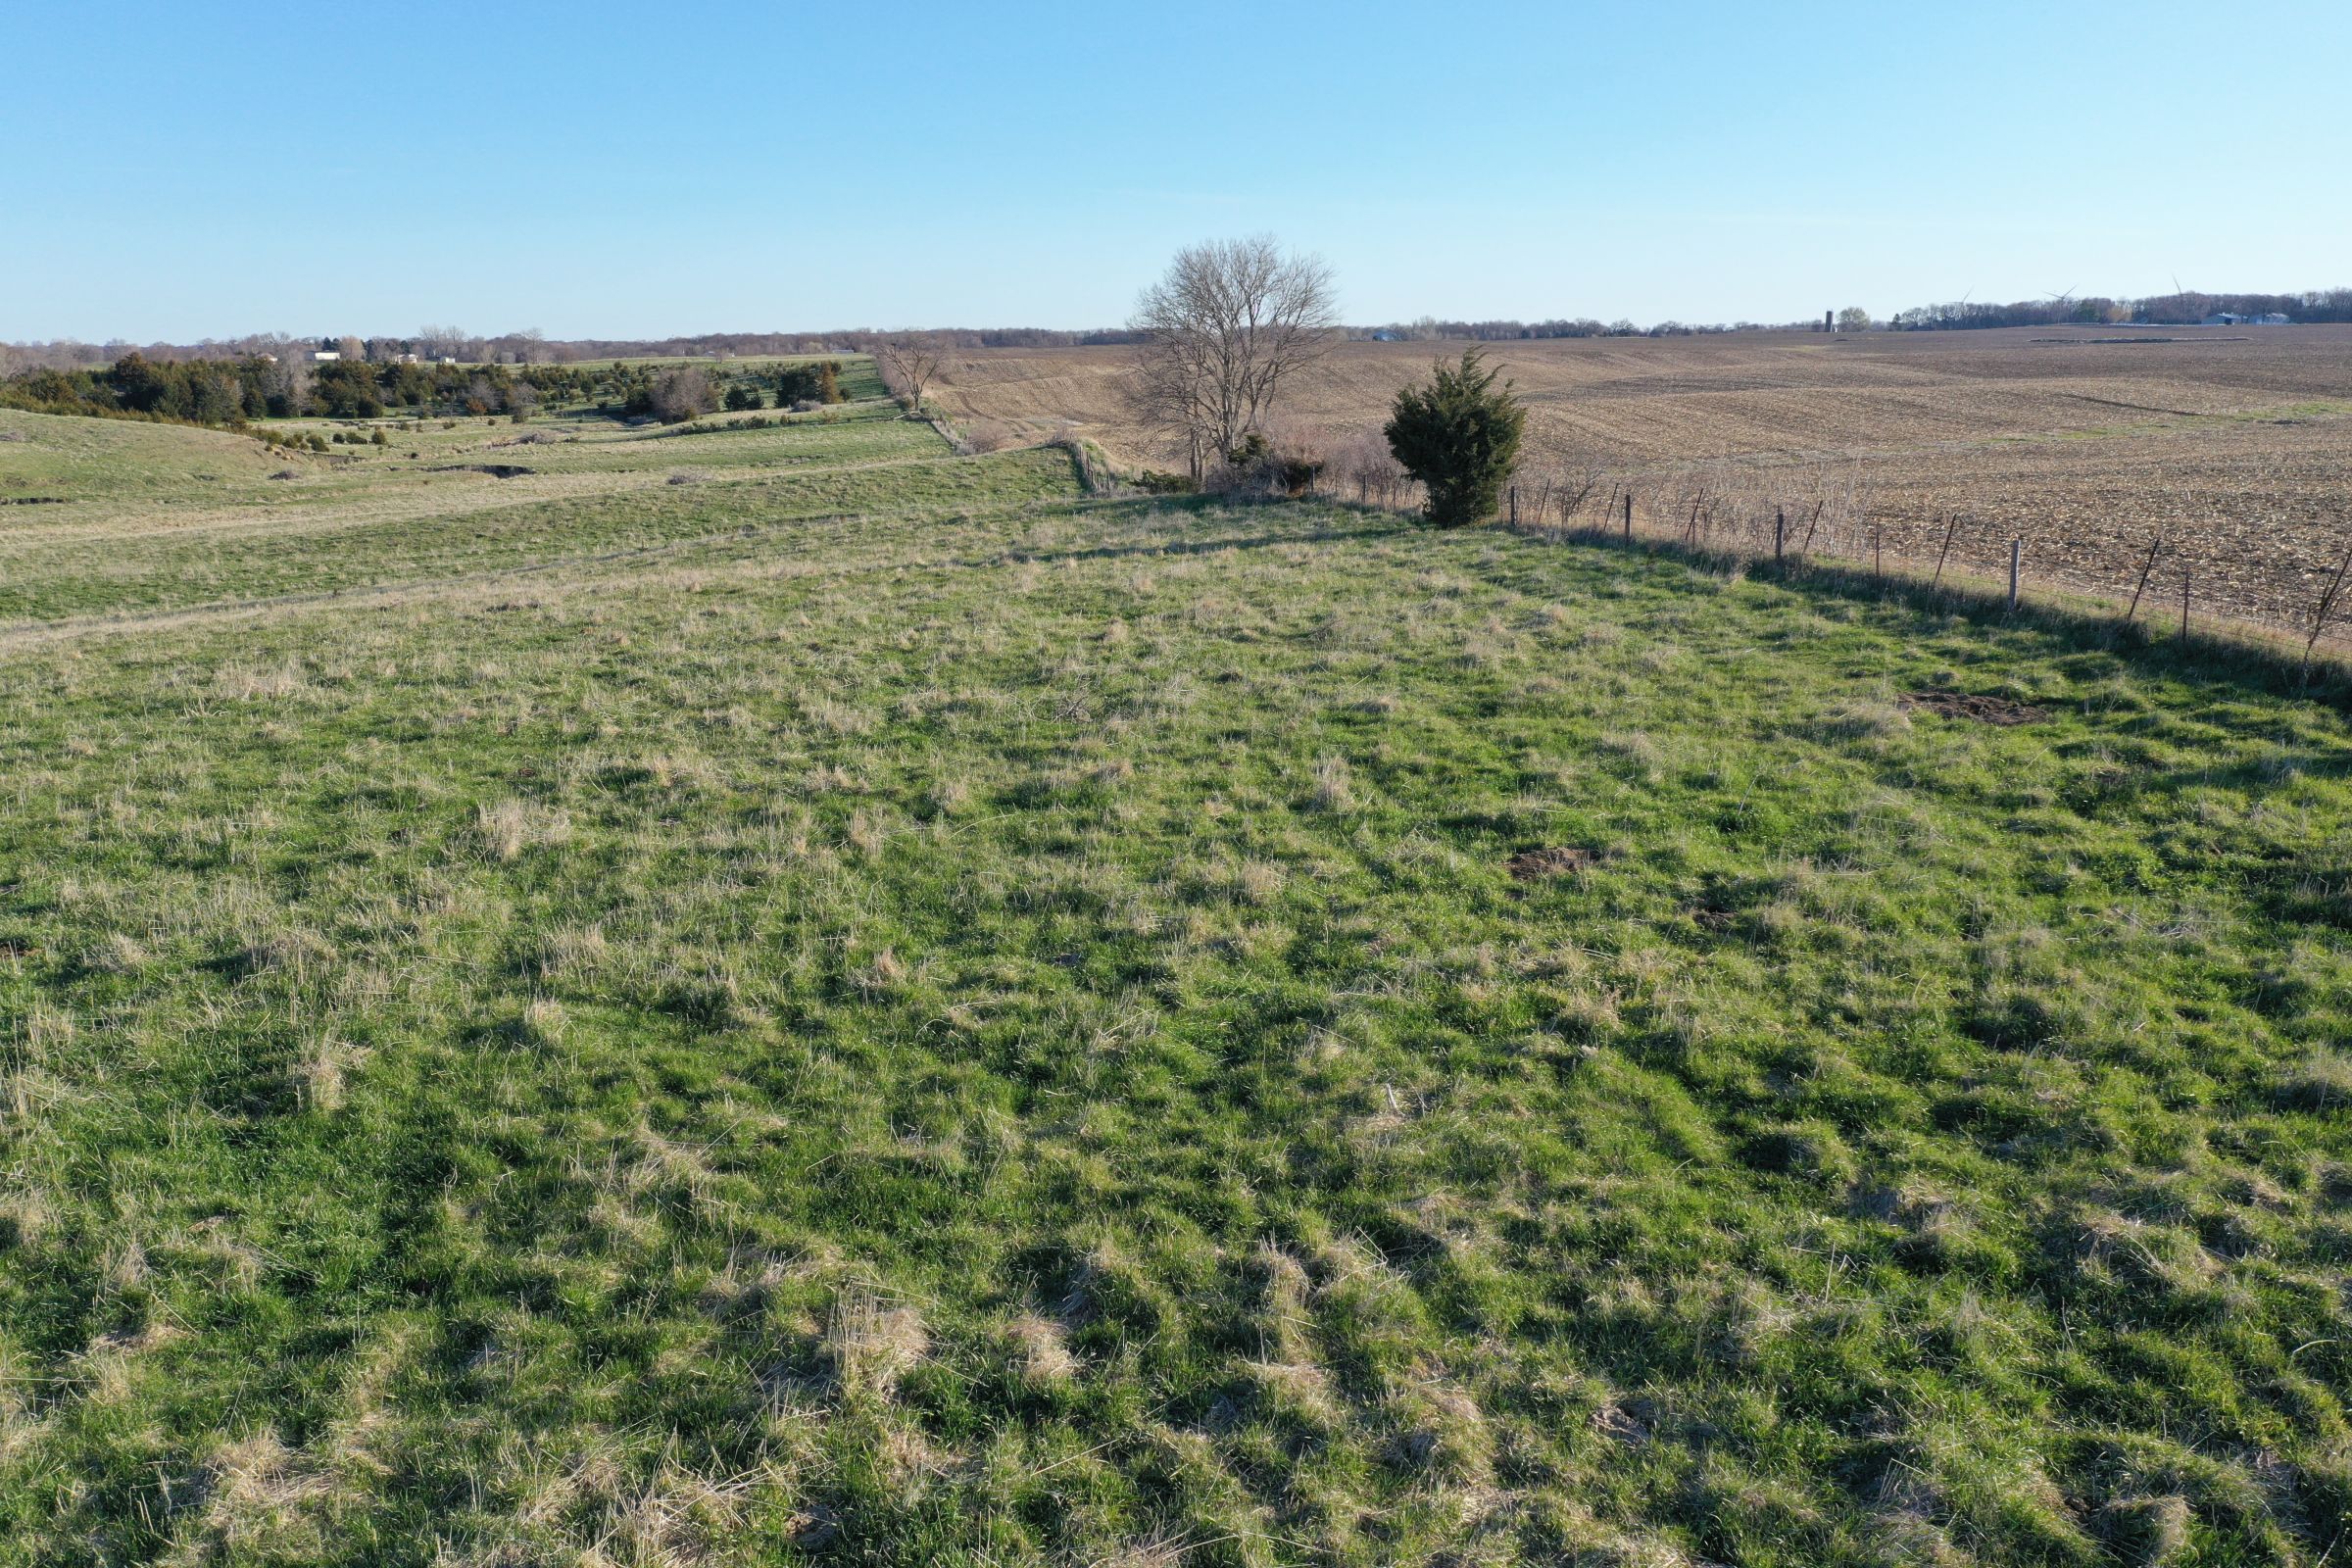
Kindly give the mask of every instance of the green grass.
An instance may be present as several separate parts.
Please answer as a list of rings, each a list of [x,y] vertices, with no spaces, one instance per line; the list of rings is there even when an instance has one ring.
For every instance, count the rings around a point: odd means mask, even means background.
[[[28,497],[54,498],[58,506],[96,509],[104,504],[150,505],[183,503],[222,485],[231,493],[261,493],[259,486],[269,472],[283,466],[253,439],[228,432],[125,420],[62,417],[0,408],[0,433],[25,437],[0,444],[0,538],[20,527],[56,521],[51,504],[21,505]]]
[[[1981,621],[1604,549],[1422,531],[1373,513],[1075,500],[1066,457],[1017,454],[600,493],[445,518],[428,507],[197,560],[161,529],[38,553],[8,612],[28,623],[128,604],[178,607],[168,623],[8,633],[0,982],[0,1562],[738,1562],[2319,1564],[2352,1524],[2352,796],[2339,710],[2057,623]],[[202,601],[496,566],[516,575],[252,612]],[[2050,716],[2003,730],[1905,710],[1898,694],[1931,686],[2030,699]],[[1575,850],[1564,874],[1514,878],[1513,855]]]
[[[226,601],[390,588],[625,552],[667,548],[722,533],[884,510],[903,519],[1076,496],[1078,487],[1069,458],[1056,452],[1016,451],[974,462],[956,461],[930,424],[897,418],[888,405],[868,402],[768,427],[683,435],[591,418],[542,419],[525,431],[500,419],[396,431],[390,451],[322,460],[266,453],[258,442],[225,432],[0,412],[0,425],[31,439],[0,446],[0,497],[13,479],[58,503],[0,509],[0,629],[76,615],[148,613]],[[528,474],[492,478],[473,465],[520,466]],[[553,436],[547,443],[515,444],[526,433]]]
[[[0,542],[0,615],[19,622],[60,615],[162,611],[225,600],[399,587],[403,583],[529,568],[557,560],[652,549],[741,530],[775,532],[783,523],[834,519],[835,528],[879,506],[931,515],[1076,494],[1070,460],[1058,453],[1023,451],[975,462],[925,461],[901,467],[859,467],[652,484],[625,491],[534,501],[499,488],[514,482],[473,476],[466,486],[470,510],[436,513],[432,494],[375,516],[320,508],[289,526],[254,527],[245,518],[221,527],[171,530],[141,541],[141,548],[93,558],[92,541],[78,531],[37,539]],[[795,538],[831,531],[802,528]]]

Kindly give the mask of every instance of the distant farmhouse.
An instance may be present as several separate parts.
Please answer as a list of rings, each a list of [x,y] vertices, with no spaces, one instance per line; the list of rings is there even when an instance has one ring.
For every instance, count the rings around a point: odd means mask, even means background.
[[[2205,317],[2200,324],[2209,325],[2292,325],[2290,317],[2282,313],[2270,313],[2259,315],[2244,315],[2232,313],[2214,313]]]

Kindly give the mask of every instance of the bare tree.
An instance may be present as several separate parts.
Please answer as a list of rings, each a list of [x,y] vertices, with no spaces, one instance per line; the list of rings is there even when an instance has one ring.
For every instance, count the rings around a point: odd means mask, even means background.
[[[1208,460],[1221,459],[1265,418],[1286,386],[1309,369],[1332,345],[1338,318],[1331,270],[1316,257],[1284,255],[1271,235],[1208,242],[1180,251],[1161,279],[1143,293],[1129,325],[1147,336],[1131,396],[1140,417],[1173,444],[1184,448],[1196,479]]]
[[[667,371],[657,380],[653,389],[653,402],[656,415],[663,423],[674,423],[716,409],[717,399],[709,375],[702,368],[690,367]]]
[[[275,360],[266,380],[266,393],[275,406],[272,411],[298,416],[306,412],[314,378],[308,344],[289,340],[279,345]]]
[[[1395,505],[1409,492],[1411,482],[1401,464],[1396,460],[1384,433],[1377,427],[1357,430],[1341,441],[1333,455],[1329,472],[1343,499],[1347,499],[1351,489],[1353,500],[1366,505]]]
[[[470,351],[472,341],[463,328],[455,325],[443,326],[427,325],[419,328],[416,336],[417,352],[427,359],[438,360],[444,357],[464,361],[474,357]]]
[[[927,386],[939,377],[943,368],[941,355],[922,338],[906,337],[880,342],[874,349],[877,368],[888,390],[911,412],[919,412]]]

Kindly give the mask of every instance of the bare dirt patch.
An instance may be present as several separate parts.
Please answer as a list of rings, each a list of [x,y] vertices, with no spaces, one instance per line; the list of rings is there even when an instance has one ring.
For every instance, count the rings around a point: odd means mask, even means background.
[[[2000,726],[2009,726],[2042,721],[2050,715],[2044,709],[1999,697],[1932,690],[1900,694],[1899,701],[1904,708],[1932,711],[1948,717],[1963,718]]]
[[[529,475],[538,471],[526,466],[506,464],[476,464],[472,465],[453,465],[437,466],[429,470],[436,472],[468,471],[483,473],[501,479]]]
[[[1571,874],[1594,863],[1598,858],[1594,851],[1575,847],[1553,846],[1523,851],[1511,856],[1504,866],[1515,881],[1532,881]]]

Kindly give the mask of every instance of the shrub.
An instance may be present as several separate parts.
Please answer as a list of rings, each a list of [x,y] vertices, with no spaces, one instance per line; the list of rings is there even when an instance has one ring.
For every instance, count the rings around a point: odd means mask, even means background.
[[[1486,520],[1495,514],[1502,487],[1514,467],[1524,431],[1525,412],[1506,383],[1495,385],[1498,370],[1483,368],[1481,350],[1465,350],[1457,367],[1436,364],[1430,383],[1407,386],[1397,393],[1385,432],[1396,461],[1427,489],[1426,515],[1435,526],[1449,528]]]
[[[1267,431],[1253,429],[1230,452],[1215,478],[1218,489],[1296,497],[1309,493],[1326,465],[1301,434],[1280,431],[1270,439]]]
[[[968,454],[983,454],[996,452],[1011,445],[1016,437],[1009,425],[996,419],[982,418],[971,421],[963,432],[962,444]]]
[[[1400,499],[1408,478],[1379,428],[1359,430],[1340,443],[1327,471],[1343,494],[1351,489],[1358,503],[1390,505]]]
[[[758,410],[764,406],[760,393],[757,388],[740,383],[729,386],[724,395],[723,405],[729,412],[740,412]]]
[[[829,362],[786,366],[778,373],[778,406],[797,405],[804,402],[820,405],[834,404],[846,401],[846,395],[839,386],[839,364]]]
[[[1146,468],[1139,473],[1134,482],[1139,489],[1151,494],[1193,494],[1200,488],[1195,480],[1187,474]]]
[[[708,374],[698,368],[685,368],[664,372],[654,384],[650,394],[651,412],[665,424],[681,422],[697,415],[712,412],[718,407],[717,399]]]

